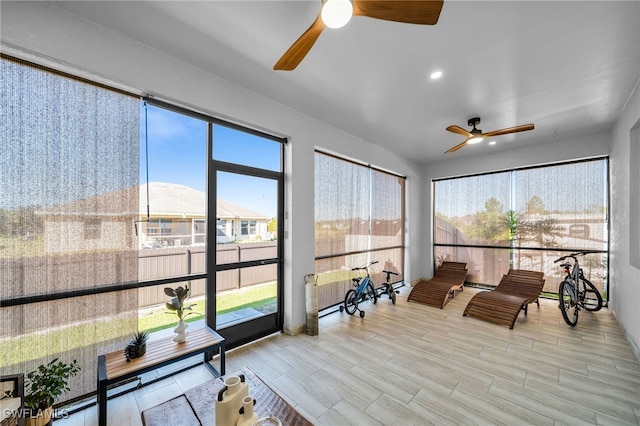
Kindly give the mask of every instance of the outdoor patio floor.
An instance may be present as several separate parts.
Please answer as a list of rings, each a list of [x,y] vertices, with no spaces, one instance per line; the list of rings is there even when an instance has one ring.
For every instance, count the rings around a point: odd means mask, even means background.
[[[612,313],[607,308],[595,313],[582,313],[575,329],[564,324],[556,301],[542,299],[540,308],[531,305],[527,316],[521,313],[513,329],[462,315],[465,306],[477,289],[467,288],[442,309],[405,301],[411,287],[403,287],[396,306],[384,297],[376,305],[364,304],[365,318],[338,313],[321,318],[319,336],[278,334],[227,352],[227,372],[249,367],[271,387],[316,425],[497,424],[536,425],[613,424],[640,425],[640,364]],[[207,368],[200,366],[109,401],[109,424],[141,425],[140,412],[173,398],[211,378]],[[58,426],[96,425],[96,408],[92,407],[55,422]]]

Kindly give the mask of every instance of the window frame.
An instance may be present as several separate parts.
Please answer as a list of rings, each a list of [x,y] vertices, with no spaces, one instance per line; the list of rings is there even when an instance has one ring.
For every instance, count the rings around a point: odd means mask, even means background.
[[[515,238],[508,245],[465,244],[437,243],[437,225],[436,186],[438,182],[504,173],[514,174],[518,172],[536,169],[541,169],[582,163],[604,161],[605,185],[605,206],[606,212],[604,216],[606,235],[606,250],[589,250],[600,256],[609,257],[610,250],[609,235],[610,194],[609,177],[609,156],[599,156],[590,158],[539,165],[513,168],[483,173],[477,173],[444,178],[432,179],[432,203],[431,207],[432,213],[432,259],[434,270],[438,267],[438,248],[447,248],[456,253],[460,250],[469,249],[497,250],[507,251],[511,253],[532,251],[537,252],[543,251],[565,253],[571,253],[586,250],[581,248],[571,247],[566,248],[558,247],[544,247],[521,245],[515,244]],[[608,263],[606,261],[604,282],[607,289],[606,278],[609,274]],[[493,285],[498,283],[482,283],[468,282],[468,284]],[[513,203],[513,195],[518,188],[511,187],[511,199]],[[608,301],[609,292],[605,290],[606,299],[605,306]],[[591,232],[591,226],[587,225],[587,233]],[[567,235],[571,228],[567,227]],[[512,186],[514,180],[512,177]]]

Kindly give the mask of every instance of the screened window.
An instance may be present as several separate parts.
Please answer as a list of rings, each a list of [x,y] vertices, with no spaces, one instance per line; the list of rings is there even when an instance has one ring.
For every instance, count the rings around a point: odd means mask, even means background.
[[[315,153],[315,269],[318,276],[320,310],[342,301],[346,292],[351,286],[352,268],[361,266],[370,261],[378,261],[371,271],[375,283],[379,286],[385,280],[382,270],[390,270],[399,273],[398,280],[402,280],[404,253],[404,212],[405,178],[319,152]]]
[[[3,56],[0,65],[0,134],[3,142],[0,152],[0,211],[4,219],[0,232],[0,301],[0,375],[29,372],[57,357],[66,362],[78,359],[82,373],[70,380],[71,398],[95,391],[98,354],[120,349],[138,328],[138,298],[135,290],[83,295],[65,299],[65,293],[92,290],[138,280],[138,259],[134,229],[139,200],[139,99],[99,87]]]
[[[196,219],[193,222],[193,232],[194,244],[204,244],[206,240],[206,220]]]
[[[89,220],[85,222],[85,239],[98,240],[102,237],[102,224],[101,220]]]
[[[470,273],[467,281],[484,284],[495,285],[509,268],[527,269],[545,272],[545,291],[556,293],[563,272],[552,262],[564,253],[589,250],[598,252],[584,258],[585,274],[601,290],[606,291],[608,235],[607,218],[608,204],[607,159],[593,160],[436,181],[434,183],[434,249],[436,265],[447,259],[467,262]]]
[[[169,219],[151,219],[146,225],[147,233],[152,236],[163,236],[172,235],[173,232],[172,227],[172,221]]]

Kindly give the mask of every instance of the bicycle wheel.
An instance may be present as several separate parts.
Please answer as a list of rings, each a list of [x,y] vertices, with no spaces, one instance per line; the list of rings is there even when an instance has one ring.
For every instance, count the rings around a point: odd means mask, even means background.
[[[377,302],[378,297],[374,287],[372,283],[370,282],[367,286],[367,294],[368,298],[372,301],[373,304],[376,304]]]
[[[592,312],[598,311],[602,308],[603,302],[602,297],[597,289],[590,281],[585,278],[580,278],[584,285],[584,289],[581,293],[582,305],[585,310]]]
[[[391,298],[393,304],[395,305],[396,303],[396,294],[394,290],[393,289],[390,295],[390,299]]]
[[[357,294],[355,290],[351,289],[346,293],[344,304],[344,308],[349,315],[353,315],[357,309]]]
[[[577,322],[579,309],[577,302],[575,298],[573,285],[567,281],[563,281],[560,285],[558,296],[559,296],[559,306],[563,317],[566,323],[571,326],[575,326]]]

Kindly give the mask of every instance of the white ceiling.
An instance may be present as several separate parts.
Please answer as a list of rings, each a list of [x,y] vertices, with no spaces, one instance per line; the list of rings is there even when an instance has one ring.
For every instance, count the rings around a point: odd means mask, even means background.
[[[296,39],[309,27],[320,9],[321,1],[235,1],[85,1],[51,2],[63,8],[222,77],[361,138],[394,151],[405,158],[425,163],[466,156],[610,130],[640,76],[640,1],[582,1],[445,1],[438,23],[431,27],[355,17],[343,29],[324,31],[309,54],[294,71],[273,71],[272,66]],[[454,123],[468,130],[467,119],[481,116],[480,130],[488,131],[535,122],[535,131],[496,137],[497,145],[489,146],[486,141],[445,156],[444,151],[465,139],[444,129]],[[445,75],[437,81],[430,80],[429,74],[440,69]]]

